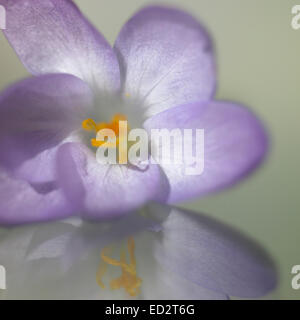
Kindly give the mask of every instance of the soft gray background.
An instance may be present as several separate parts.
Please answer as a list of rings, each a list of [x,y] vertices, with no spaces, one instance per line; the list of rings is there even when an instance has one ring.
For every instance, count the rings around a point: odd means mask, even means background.
[[[214,39],[219,70],[219,79],[218,98],[239,101],[252,107],[265,123],[272,138],[272,151],[267,162],[258,172],[245,182],[232,189],[215,196],[189,203],[184,206],[209,214],[238,228],[262,243],[274,257],[278,265],[280,274],[280,284],[276,292],[266,298],[287,299],[300,299],[300,290],[296,291],[291,288],[291,267],[296,264],[300,264],[300,199],[299,188],[300,174],[299,170],[300,158],[299,132],[300,104],[299,80],[300,72],[300,30],[296,31],[291,28],[291,9],[293,5],[300,4],[300,0],[193,0],[177,1],[164,1],[180,7],[193,13],[208,29]],[[124,22],[140,7],[151,2],[144,0],[76,0],[78,4],[89,18],[108,39],[112,44]],[[0,89],[27,75],[23,67],[2,35],[0,35]]]

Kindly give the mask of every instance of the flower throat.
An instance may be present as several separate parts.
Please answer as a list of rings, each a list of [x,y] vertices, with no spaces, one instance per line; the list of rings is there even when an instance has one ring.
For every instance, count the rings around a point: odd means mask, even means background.
[[[82,122],[82,128],[87,131],[92,131],[97,135],[99,131],[104,130],[104,136],[108,137],[109,141],[102,141],[97,139],[97,137],[90,140],[91,146],[97,148],[101,147],[110,148],[116,148],[118,151],[118,157],[119,155],[118,164],[126,164],[128,161],[127,157],[128,153],[128,145],[132,144],[128,141],[127,130],[131,130],[128,125],[127,118],[125,115],[117,113],[113,117],[110,123],[101,122],[97,123],[91,118],[87,119]],[[120,122],[123,124],[120,131]]]

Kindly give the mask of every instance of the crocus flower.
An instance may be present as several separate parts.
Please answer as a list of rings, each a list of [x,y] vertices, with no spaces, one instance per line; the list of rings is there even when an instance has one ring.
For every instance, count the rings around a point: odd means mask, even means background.
[[[121,30],[113,49],[81,14],[71,1],[61,0],[31,1],[7,0],[2,2],[7,11],[7,27],[5,35],[28,70],[37,76],[17,83],[2,94],[0,102],[1,124],[1,163],[12,175],[3,177],[3,200],[0,218],[2,223],[12,224],[63,218],[79,212],[85,218],[109,218],[127,213],[150,201],[165,201],[172,203],[188,200],[227,187],[240,180],[259,164],[266,152],[266,139],[261,125],[254,115],[244,107],[228,102],[212,101],[216,86],[215,67],[211,41],[202,26],[191,16],[181,11],[163,7],[151,6],[140,11],[129,20]],[[81,123],[86,119],[93,119],[97,122],[109,123],[116,113],[126,115],[130,127],[145,128],[200,128],[205,130],[205,170],[201,176],[187,176],[179,165],[151,165],[145,170],[137,170],[128,166],[115,166],[99,165]],[[7,203],[10,193],[14,194],[13,201]],[[29,209],[24,209],[24,197]]]
[[[166,286],[187,288],[181,296],[224,298],[230,295],[245,296],[258,296],[269,291],[275,284],[274,269],[268,258],[235,233],[208,219],[165,205],[184,201],[223,189],[239,181],[257,167],[264,157],[267,146],[265,133],[258,119],[247,109],[234,103],[213,100],[216,84],[215,67],[212,45],[207,33],[193,17],[179,10],[157,6],[148,7],[138,12],[123,27],[113,48],[82,15],[71,0],[1,0],[7,11],[7,25],[5,35],[26,67],[35,77],[24,80],[7,89],[0,97],[0,198],[0,224],[11,225],[48,221],[46,225],[29,225],[4,232],[0,253],[11,267],[16,278],[20,277],[12,287],[26,282],[24,269],[43,285],[50,278],[49,286],[53,289],[53,282],[62,283],[73,275],[77,278],[81,263],[86,264],[88,276],[95,277],[100,249],[103,262],[122,269],[122,276],[111,283],[113,289],[124,288],[127,293],[134,296],[147,277],[137,277],[133,238],[128,239],[129,262],[125,262],[125,254],[123,250],[119,261],[109,255],[109,244],[120,240],[119,230],[124,238],[150,228],[144,220],[151,221],[150,233],[154,239],[147,241],[156,260],[164,268]],[[103,123],[113,128],[112,120],[125,117],[132,128],[159,128],[200,128],[205,130],[205,169],[201,176],[187,176],[181,165],[150,164],[144,171],[128,165],[107,166],[98,163],[90,142],[94,138],[85,130]],[[81,223],[48,222],[76,216],[86,220],[106,220],[123,217],[121,222]],[[146,290],[152,285],[159,287],[162,271],[141,292],[147,297],[156,290]],[[160,221],[149,216],[149,203],[162,203],[154,211],[161,214]],[[97,291],[103,285],[102,277],[107,266],[99,266]],[[143,207],[148,211],[143,219],[132,213]],[[90,278],[85,289],[93,296],[96,283],[92,284]],[[59,270],[54,274],[50,271],[52,263]],[[17,252],[13,258],[9,253],[15,246]],[[88,248],[94,248],[98,255],[90,254]],[[70,279],[67,284],[76,286]]]

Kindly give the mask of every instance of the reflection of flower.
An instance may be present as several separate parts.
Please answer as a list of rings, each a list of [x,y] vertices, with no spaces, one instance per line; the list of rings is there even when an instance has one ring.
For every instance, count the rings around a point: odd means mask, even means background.
[[[135,234],[135,258],[137,262],[137,275],[142,281],[138,297],[143,299],[225,299],[229,296],[248,297],[256,297],[264,294],[273,288],[275,284],[274,270],[271,262],[258,247],[233,230],[205,216],[160,205],[146,206],[144,216],[135,213],[112,223],[90,223],[77,221],[59,222],[50,222],[46,224],[25,226],[0,232],[0,258],[7,270],[7,291],[2,293],[8,298],[83,298],[118,299],[131,297],[125,290],[109,290],[110,282],[121,276],[121,268],[110,265],[98,280],[96,276],[102,263],[100,253],[103,248],[111,248],[110,256],[120,260],[118,246],[110,247],[111,242],[122,242],[123,238]],[[101,281],[106,288],[101,290],[96,280]],[[146,227],[149,231],[142,232]]]
[[[141,290],[141,296],[154,298],[170,289],[176,298],[225,298],[229,295],[252,297],[264,294],[274,286],[275,278],[272,264],[247,241],[231,231],[206,218],[163,205],[147,205],[151,202],[170,203],[186,200],[225,188],[240,180],[260,163],[266,151],[266,137],[258,120],[246,108],[227,102],[212,101],[215,89],[215,70],[211,43],[205,30],[189,15],[177,10],[161,7],[149,7],[140,11],[124,25],[113,49],[82,15],[70,0],[3,0],[7,13],[7,27],[5,34],[24,64],[35,77],[19,82],[4,92],[0,98],[0,179],[0,223],[5,224],[18,224],[61,219],[80,214],[81,218],[95,220],[118,217],[131,213],[121,220],[108,223],[90,223],[49,222],[45,225],[20,227],[4,232],[0,251],[1,261],[14,271],[9,273],[17,279],[11,281],[8,296],[23,294],[18,286],[29,279],[33,295],[37,296],[40,284],[45,295],[65,296],[77,293],[84,297],[98,296],[106,274],[113,268],[121,267],[122,275],[113,279],[112,286],[133,294]],[[143,170],[130,166],[114,166],[100,165],[90,144],[95,137],[88,134],[90,124],[100,126],[125,116],[131,127],[158,128],[200,128],[205,130],[205,170],[201,176],[187,176],[182,165],[150,165]],[[151,237],[146,242],[129,240],[128,247],[129,260],[125,260],[125,250],[121,251],[121,258],[115,259],[110,254],[110,244],[143,230],[149,230],[138,237]],[[137,266],[146,262],[147,258],[156,260],[155,269]],[[138,215],[133,212],[144,206],[145,215]],[[141,255],[147,245],[152,255]],[[98,270],[101,249],[102,261]],[[77,286],[86,289],[78,292]]]

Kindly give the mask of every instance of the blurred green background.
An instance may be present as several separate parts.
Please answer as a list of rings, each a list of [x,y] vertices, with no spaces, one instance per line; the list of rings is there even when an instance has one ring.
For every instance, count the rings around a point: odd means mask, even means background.
[[[300,299],[300,291],[293,290],[291,286],[291,269],[293,265],[300,264],[300,195],[299,191],[300,173],[299,167],[300,163],[299,125],[300,115],[300,30],[296,31],[291,28],[291,9],[295,4],[300,4],[300,0],[190,0],[178,1],[163,1],[180,7],[194,14],[209,30],[214,40],[218,65],[218,74],[219,84],[217,98],[238,101],[252,107],[264,122],[269,131],[272,141],[271,153],[265,165],[247,180],[234,188],[213,196],[183,205],[186,207],[209,214],[240,229],[261,243],[273,256],[278,265],[280,278],[277,290],[266,298],[277,299]],[[77,0],[76,2],[87,16],[108,39],[112,43],[126,20],[138,9],[152,1],[142,0]],[[0,90],[17,80],[28,75],[1,33],[0,38]]]

